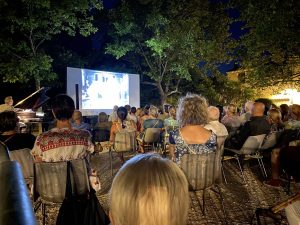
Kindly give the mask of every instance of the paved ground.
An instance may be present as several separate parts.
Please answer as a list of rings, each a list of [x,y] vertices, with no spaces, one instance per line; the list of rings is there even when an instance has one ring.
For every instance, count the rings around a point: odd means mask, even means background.
[[[228,184],[221,184],[220,186],[223,194],[227,217],[227,224],[232,225],[250,224],[256,208],[261,207],[269,207],[289,197],[288,196],[283,189],[274,189],[263,185],[262,175],[256,161],[247,162],[245,166],[245,174],[247,182],[247,185],[243,184],[243,180],[234,160],[230,161],[226,161],[224,166]],[[216,193],[212,191],[206,191],[206,204],[205,217],[202,213],[198,202],[202,200],[202,194],[201,190],[196,192],[190,192],[191,201],[188,220],[188,225],[201,224],[225,224],[225,219],[221,209],[221,203]],[[110,162],[108,153],[92,156],[92,166],[97,170],[101,180],[102,188],[97,194],[100,201],[105,210],[108,210],[109,206],[109,191],[111,183]],[[55,223],[59,206],[52,205],[47,210],[47,224],[51,225]],[[114,173],[117,172],[121,165],[117,157],[115,157],[113,163]],[[295,193],[300,191],[300,185],[292,183],[291,188],[292,192]],[[41,211],[40,208],[36,214],[38,220],[41,225]],[[265,220],[265,224],[274,224],[273,220]],[[287,224],[287,222],[284,218],[282,224]],[[271,167],[267,163],[266,168]],[[280,213],[284,216],[284,210]]]

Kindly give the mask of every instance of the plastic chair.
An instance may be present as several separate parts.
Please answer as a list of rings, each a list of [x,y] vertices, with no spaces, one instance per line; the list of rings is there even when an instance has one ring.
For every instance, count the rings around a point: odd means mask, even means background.
[[[270,149],[276,145],[277,141],[277,136],[278,136],[277,132],[274,132],[272,133],[268,136],[266,140],[264,140],[260,149],[262,151],[269,149]]]
[[[6,145],[2,142],[0,142],[0,162],[9,161],[10,161],[10,157],[8,149]]]
[[[31,149],[25,148],[24,149],[14,150],[15,151],[10,151],[10,156],[11,160],[13,160],[19,162],[21,166],[23,175],[26,181],[32,181],[33,177],[33,169],[34,161],[32,156],[30,153]]]
[[[198,198],[199,204],[202,209],[203,216],[205,214],[205,192],[207,189],[211,189],[217,193],[218,193],[222,204],[222,208],[226,222],[226,214],[221,191],[217,184],[220,183],[221,177],[221,157],[219,149],[215,152],[202,154],[185,154],[181,159],[181,168],[185,174],[189,183],[190,187],[196,195],[195,191],[202,190],[202,208],[200,202]],[[217,190],[213,189],[215,186]]]
[[[42,206],[43,224],[45,224],[46,212],[46,206],[51,203],[62,203],[65,197],[66,190],[67,172],[67,162],[65,161],[63,162],[40,162],[34,164],[34,200],[40,200],[35,202],[35,212],[41,204]],[[84,195],[90,192],[90,187],[88,175],[88,171],[85,159],[78,159],[70,161],[72,169],[71,179],[73,187],[75,188],[71,188],[78,191],[73,194],[79,196]]]
[[[142,140],[141,139],[142,143],[141,143],[144,149],[148,149],[155,150],[155,147],[161,142],[160,138],[162,130],[161,128],[148,128],[145,130],[145,134]]]
[[[129,131],[123,130],[116,133],[114,142],[110,149],[109,154],[110,152],[110,159],[111,173],[111,177],[113,177],[113,168],[112,164],[113,156],[113,151],[121,155],[122,160],[124,156],[124,153],[129,152],[134,152],[136,149],[136,142],[135,131]]]
[[[0,163],[0,200],[0,224],[3,225],[13,224],[16,225],[35,225],[37,224],[35,216],[33,212],[32,204],[29,197],[26,185],[24,181],[19,163],[14,161],[4,161]]]
[[[244,159],[247,154],[248,159],[249,158],[254,158],[258,160],[259,165],[264,177],[268,177],[262,160],[263,156],[260,154],[259,149],[261,148],[265,135],[266,134],[262,134],[262,135],[253,136],[249,136],[243,145],[243,146],[240,150],[234,149],[224,148],[225,150],[230,151],[234,153],[234,156],[223,156],[222,162],[223,161],[232,159],[236,159],[244,181],[244,183],[247,183],[244,175],[242,166],[239,158]]]

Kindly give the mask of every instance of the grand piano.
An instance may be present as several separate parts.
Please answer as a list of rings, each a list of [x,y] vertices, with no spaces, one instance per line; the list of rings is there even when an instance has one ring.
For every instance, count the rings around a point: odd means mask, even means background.
[[[38,125],[39,129],[39,133],[43,131],[47,128],[49,124],[52,120],[51,115],[51,110],[42,108],[49,100],[50,99],[46,94],[46,92],[51,88],[47,87],[42,87],[22,100],[17,103],[14,107],[20,121],[20,124],[21,132],[32,132],[33,126]]]

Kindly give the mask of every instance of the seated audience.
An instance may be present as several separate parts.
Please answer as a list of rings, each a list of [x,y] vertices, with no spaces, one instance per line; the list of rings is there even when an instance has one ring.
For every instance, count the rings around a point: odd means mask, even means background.
[[[108,119],[108,117],[106,113],[104,112],[100,112],[98,116],[98,122],[95,124],[94,129],[101,129],[110,131],[112,123],[113,122],[109,122]]]
[[[241,125],[241,123],[238,115],[237,114],[237,107],[233,104],[231,104],[227,107],[226,114],[222,119],[221,122],[225,125],[229,133],[232,132],[233,132],[238,129]]]
[[[282,117],[282,121],[284,122],[288,120],[289,112],[289,106],[286,104],[281,104],[280,107],[280,109]]]
[[[172,159],[178,164],[180,164],[181,157],[185,154],[201,154],[216,151],[217,145],[216,134],[204,128],[204,125],[208,122],[207,102],[205,98],[201,96],[193,94],[189,94],[179,100],[177,115],[178,122],[180,128],[175,130],[170,133],[169,141],[170,145],[170,155]]]
[[[142,108],[137,108],[135,115],[136,115],[137,119],[137,131],[139,131],[140,133],[142,121],[143,112]]]
[[[170,106],[168,110],[169,114],[169,117],[168,118],[164,120],[164,125],[165,129],[169,131],[173,130],[179,126],[178,122],[176,118],[176,108],[174,106]]]
[[[228,139],[225,143],[225,147],[235,149],[241,149],[244,143],[247,139],[250,136],[254,136],[264,134],[268,134],[270,131],[270,124],[267,119],[264,115],[265,107],[263,103],[259,102],[255,102],[253,105],[250,121],[248,121],[240,128],[239,132],[238,132]]]
[[[267,114],[268,115],[267,117],[270,124],[271,125],[270,129],[270,133],[281,131],[284,129],[284,126],[281,119],[282,119],[281,112],[277,109],[270,109]]]
[[[109,122],[116,122],[118,119],[117,113],[118,107],[116,104],[113,108],[113,111],[110,115],[108,119]]]
[[[35,140],[35,136],[29,133],[19,133],[17,129],[17,125],[19,120],[15,112],[13,111],[5,111],[1,113],[0,114],[0,141],[6,144],[6,145],[10,151],[26,148],[32,149],[34,145]]]
[[[127,117],[128,112],[126,108],[124,107],[119,107],[117,111],[118,121],[112,124],[110,135],[110,141],[113,145],[114,139],[115,141],[115,136],[117,132],[125,130],[130,131],[136,131],[136,125],[133,120],[128,120]]]
[[[110,210],[109,214],[112,225],[186,225],[189,206],[189,200],[188,183],[184,174],[174,163],[155,154],[144,154],[138,155],[127,161],[118,172],[113,181],[110,193]]]
[[[240,119],[241,124],[243,124],[248,121],[250,120],[252,108],[254,103],[255,102],[249,101],[247,103],[246,101],[244,108],[245,112],[244,113],[240,115],[239,119]]]
[[[71,122],[72,128],[79,129],[87,130],[91,130],[91,128],[90,124],[84,122],[83,119],[82,114],[79,110],[75,110],[72,117],[72,124]]]
[[[209,106],[211,107],[208,107],[208,121],[210,122],[203,127],[205,128],[212,131],[213,132],[218,136],[227,136],[228,134],[228,132],[226,128],[223,124],[219,122],[219,117],[220,113],[218,108],[213,106]]]
[[[13,103],[13,99],[12,96],[7,96],[6,98],[5,96],[4,103],[5,104],[1,104],[0,107],[0,112],[9,111],[14,111]]]
[[[149,114],[145,120],[143,122],[141,129],[141,133],[140,133],[138,138],[137,139],[139,146],[139,150],[142,154],[144,151],[144,137],[148,128],[160,128],[162,129],[164,125],[162,120],[158,119],[158,110],[155,106],[151,106],[149,109]]]
[[[162,109],[161,106],[158,111],[159,111],[158,116],[157,118],[163,121],[168,118],[169,118],[170,114],[169,116],[169,105],[164,105]]]
[[[291,106],[290,115],[288,119],[289,120],[284,123],[285,126],[285,129],[295,129],[300,128],[300,105],[296,104],[294,104]]]
[[[75,107],[73,99],[71,97],[61,94],[63,95],[58,95],[53,99],[52,106],[52,110],[53,114],[57,121],[56,127],[39,135],[38,136],[31,152],[36,162],[52,162],[67,161],[82,158],[86,158],[89,154],[94,152],[94,146],[91,140],[90,133],[85,130],[81,130],[72,128],[71,124],[71,120]],[[96,172],[92,170],[89,171],[90,177],[91,185],[96,191],[100,189],[100,185],[99,180],[96,176]]]

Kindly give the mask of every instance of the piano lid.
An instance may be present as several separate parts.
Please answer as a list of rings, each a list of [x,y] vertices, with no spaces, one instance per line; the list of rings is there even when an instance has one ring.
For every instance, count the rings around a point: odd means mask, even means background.
[[[24,99],[20,101],[14,106],[15,108],[28,109],[36,110],[44,104],[50,99],[46,94],[46,92],[50,89],[52,89],[49,87],[43,87],[41,88]]]

